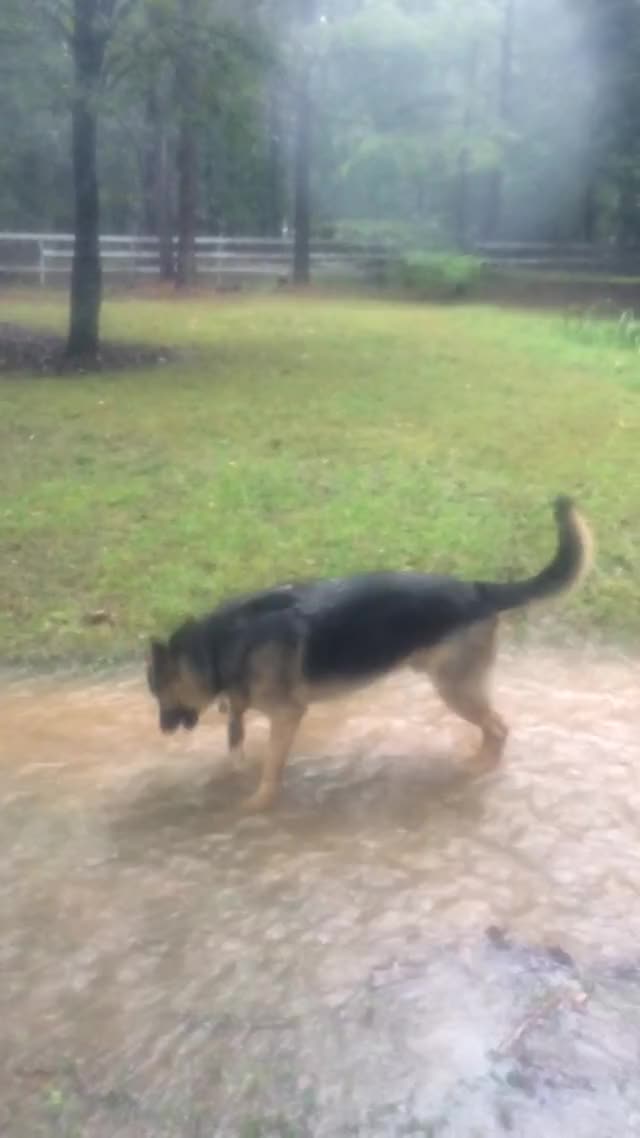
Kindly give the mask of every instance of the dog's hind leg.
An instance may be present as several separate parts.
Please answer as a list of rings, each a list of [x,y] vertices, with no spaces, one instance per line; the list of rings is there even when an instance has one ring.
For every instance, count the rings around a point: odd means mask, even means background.
[[[269,750],[264,763],[260,783],[256,792],[243,805],[244,810],[252,813],[264,811],[271,807],[277,795],[280,785],[283,770],[305,709],[289,707],[272,713],[271,717]]]
[[[462,718],[478,727],[482,733],[482,742],[473,759],[474,765],[490,767],[497,765],[501,758],[508,735],[508,728],[496,711],[492,708],[489,695],[489,680],[496,653],[497,619],[475,625],[452,638],[434,653],[429,669],[435,688],[449,708]]]

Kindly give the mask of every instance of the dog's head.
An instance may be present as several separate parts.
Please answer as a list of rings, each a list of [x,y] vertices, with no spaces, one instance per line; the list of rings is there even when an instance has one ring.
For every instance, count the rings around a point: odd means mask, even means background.
[[[190,660],[188,654],[173,644],[152,640],[147,664],[147,680],[149,689],[158,702],[160,729],[166,733],[173,733],[181,726],[191,731],[197,724],[201,713],[209,705],[216,694],[209,691],[205,678]]]

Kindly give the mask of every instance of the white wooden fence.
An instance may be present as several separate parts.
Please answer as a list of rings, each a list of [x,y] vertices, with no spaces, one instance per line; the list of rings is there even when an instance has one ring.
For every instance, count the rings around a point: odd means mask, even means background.
[[[472,251],[489,264],[524,269],[573,273],[603,273],[636,276],[640,271],[640,256],[638,252],[621,250],[613,246],[578,242],[510,241],[478,242]]]
[[[255,280],[276,280],[290,278],[293,255],[293,238],[219,237],[196,237],[196,265],[199,278],[218,285]],[[474,252],[490,264],[534,270],[560,270],[571,273],[598,271],[623,275],[640,275],[640,256],[577,243],[494,242],[475,246]],[[35,278],[42,286],[66,279],[70,273],[74,242],[72,234],[18,233],[0,232],[0,282]],[[392,246],[380,244],[364,246],[346,242],[316,241],[311,245],[311,271],[315,280],[372,278],[394,254]],[[153,236],[101,236],[102,272],[127,281],[160,276],[159,242]]]
[[[196,242],[196,266],[198,275],[217,284],[238,280],[286,278],[290,275],[293,255],[293,238],[211,237],[197,237]],[[43,287],[69,275],[73,256],[74,237],[70,234],[19,233],[0,233],[0,279],[36,278]],[[160,271],[159,243],[155,237],[106,235],[100,238],[103,273],[130,279],[159,277]],[[314,277],[334,277],[361,275],[390,255],[383,247],[366,247],[336,242],[314,242],[311,247],[311,266]]]

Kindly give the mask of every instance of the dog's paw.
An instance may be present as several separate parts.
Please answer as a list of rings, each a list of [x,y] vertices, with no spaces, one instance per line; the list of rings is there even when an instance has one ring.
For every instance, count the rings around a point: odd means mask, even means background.
[[[244,749],[241,746],[233,749],[229,752],[228,761],[230,770],[234,773],[242,773],[246,771],[249,765],[247,759]]]
[[[276,790],[270,787],[264,788],[261,787],[252,795],[241,803],[240,807],[242,814],[257,814],[265,812],[269,810],[273,807],[276,797]]]
[[[465,760],[464,767],[469,774],[476,775],[482,775],[498,769],[502,763],[503,753],[503,748],[482,746],[470,754]]]

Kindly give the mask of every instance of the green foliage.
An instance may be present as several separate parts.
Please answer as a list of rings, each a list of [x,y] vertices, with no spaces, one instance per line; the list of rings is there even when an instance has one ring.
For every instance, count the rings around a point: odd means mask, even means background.
[[[297,86],[302,59],[308,71],[313,104],[313,230],[317,234],[388,243],[407,251],[472,247],[475,241],[497,237],[532,240],[610,239],[629,249],[640,247],[640,116],[640,7],[635,0],[586,1],[522,0],[329,0],[316,7],[316,21],[302,29],[300,0],[193,0],[193,78],[197,140],[198,231],[274,235],[285,222],[292,229],[293,138]],[[168,229],[175,229],[180,103],[175,64],[181,49],[180,0],[126,0],[108,45],[105,84],[101,93],[99,142],[103,231],[140,232],[151,228],[152,202]],[[0,7],[0,104],[11,127],[0,154],[0,230],[69,230],[72,226],[69,123],[70,61],[68,26],[72,0],[6,0]],[[163,154],[165,176],[161,195],[150,171],[153,151]],[[512,36],[507,35],[509,9],[514,13]]]
[[[421,4],[399,0],[325,0],[314,23],[302,29],[300,0],[215,0],[193,0],[193,78],[197,99],[199,230],[277,232],[285,219],[291,228],[291,163],[296,85],[302,58],[309,67],[313,104],[315,232],[337,224],[338,235],[361,224],[364,241],[381,237],[409,248],[467,247],[468,240],[496,235],[535,239],[614,237],[626,246],[637,246],[640,233],[637,199],[640,182],[640,9],[635,0],[571,4],[564,0],[515,1],[512,43],[507,35],[507,0],[433,0]],[[6,0],[0,7],[0,102],[11,127],[0,155],[0,229],[70,228],[69,111],[70,59],[66,34],[72,0]],[[150,142],[149,103],[156,102],[168,170],[176,171],[179,104],[175,68],[180,42],[179,0],[135,0],[117,6],[127,17],[117,21],[107,52],[107,73],[100,110],[101,183],[104,230],[139,231],[146,223],[150,188],[145,178]],[[168,186],[169,212],[175,222],[175,187]]]
[[[39,3],[34,0],[4,0],[0,5],[0,104],[4,121],[7,125],[0,150],[0,230],[39,230],[53,228],[68,228],[72,213],[70,165],[69,82],[69,66],[60,37],[54,34]]]
[[[388,276],[388,283],[422,299],[462,297],[468,295],[480,281],[485,271],[485,263],[480,259],[473,256],[442,252],[418,252],[404,254],[391,263]]]
[[[436,249],[442,244],[442,236],[436,223],[419,224],[396,219],[349,219],[339,221],[332,226],[332,235],[338,240],[364,245],[385,244],[395,249],[422,247]]]

